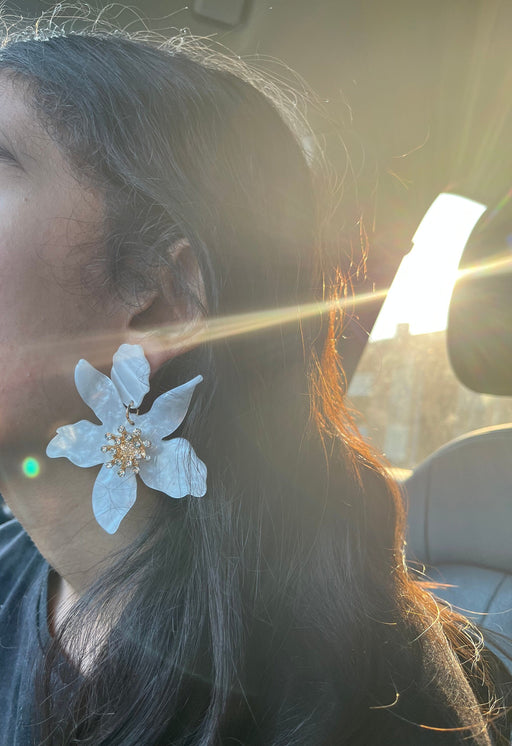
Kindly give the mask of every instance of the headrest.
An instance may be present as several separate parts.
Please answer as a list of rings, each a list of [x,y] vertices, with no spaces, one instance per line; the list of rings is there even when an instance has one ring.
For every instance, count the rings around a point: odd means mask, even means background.
[[[512,200],[501,209],[485,212],[476,225],[464,250],[459,267],[462,271],[454,287],[448,316],[447,337],[448,352],[454,372],[463,384],[476,392],[512,396]]]

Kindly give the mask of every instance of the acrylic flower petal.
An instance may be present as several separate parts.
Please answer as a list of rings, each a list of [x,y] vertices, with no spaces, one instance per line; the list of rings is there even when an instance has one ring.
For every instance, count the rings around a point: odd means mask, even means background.
[[[189,495],[200,497],[206,493],[206,480],[207,470],[205,464],[199,459],[188,441],[181,438],[177,438],[159,443],[157,453],[153,456],[151,461],[141,463],[140,476],[147,486],[160,491],[174,498],[179,498]]]
[[[86,360],[82,359],[78,363],[75,369],[75,384],[82,399],[90,407],[101,422],[107,425],[107,429],[111,429],[124,421],[125,411],[117,390],[111,380],[92,366]]]
[[[51,458],[66,457],[74,464],[80,467],[89,467],[97,465],[103,462],[105,457],[101,451],[101,447],[104,430],[103,426],[96,425],[86,420],[82,420],[74,424],[63,426],[57,429],[57,434],[47,446],[46,455]]]
[[[140,345],[122,344],[113,357],[113,366],[111,372],[111,379],[116,387],[122,402],[127,406],[132,402],[135,408],[139,407],[144,397],[149,391],[149,382],[150,366]]]
[[[157,398],[153,404],[151,410],[146,414],[141,417],[141,427],[145,435],[149,436],[154,440],[165,437],[175,431],[182,422],[187,412],[195,388],[203,379],[200,374],[193,379],[182,385],[166,392]]]
[[[136,478],[134,474],[128,474],[123,477],[119,477],[115,468],[108,469],[103,465],[94,484],[92,499],[93,511],[96,519],[99,524],[107,533],[112,534],[116,532],[122,520],[135,502],[137,489]]]

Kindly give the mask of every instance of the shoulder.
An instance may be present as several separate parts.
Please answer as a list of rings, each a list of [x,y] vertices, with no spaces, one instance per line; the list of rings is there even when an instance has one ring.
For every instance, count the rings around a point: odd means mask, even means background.
[[[17,520],[11,519],[0,525],[0,573],[18,557],[25,555],[26,553],[37,552],[36,548],[29,536]]]
[[[34,574],[45,562],[30,538],[19,522],[13,519],[0,525],[0,602],[2,602],[13,587],[24,580],[29,580]]]

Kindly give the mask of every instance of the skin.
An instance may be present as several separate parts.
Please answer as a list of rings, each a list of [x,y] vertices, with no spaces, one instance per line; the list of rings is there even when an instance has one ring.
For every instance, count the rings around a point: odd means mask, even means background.
[[[55,571],[51,576],[49,619],[51,632],[57,628],[68,604],[80,594],[101,571],[110,554],[133,540],[161,497],[139,484],[137,501],[114,536],[107,535],[95,522],[91,506],[91,495],[98,468],[80,469],[65,459],[47,459],[44,449],[59,425],[95,417],[76,392],[73,379],[73,368],[81,357],[109,374],[113,353],[122,342],[142,343],[153,371],[177,350],[149,343],[154,337],[147,331],[169,316],[168,302],[152,295],[136,306],[124,304],[110,296],[81,292],[78,280],[79,267],[75,247],[99,242],[99,231],[104,213],[101,195],[80,182],[62,153],[34,118],[23,87],[3,75],[0,80],[0,493]],[[42,466],[39,477],[27,480],[19,467],[26,456],[35,456]],[[81,248],[80,265],[86,265],[84,253],[94,248]]]

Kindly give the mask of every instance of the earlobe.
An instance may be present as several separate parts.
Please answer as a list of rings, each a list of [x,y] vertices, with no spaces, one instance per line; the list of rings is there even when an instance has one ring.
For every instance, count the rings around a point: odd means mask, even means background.
[[[202,275],[197,261],[190,248],[189,242],[185,239],[181,239],[172,245],[169,251],[169,264],[159,270],[159,288],[145,298],[143,303],[132,308],[128,321],[126,343],[141,345],[150,364],[152,375],[167,361],[196,346],[194,339],[203,327],[205,316],[205,293]]]

